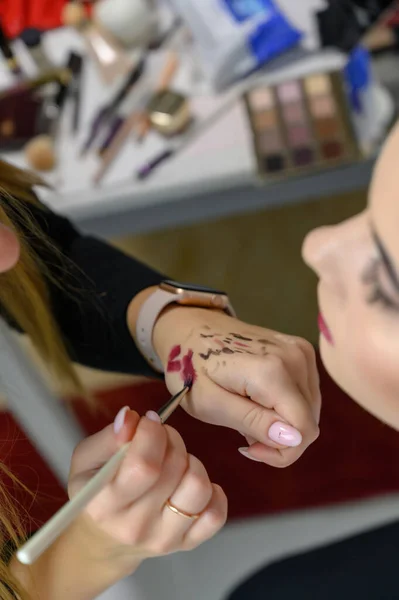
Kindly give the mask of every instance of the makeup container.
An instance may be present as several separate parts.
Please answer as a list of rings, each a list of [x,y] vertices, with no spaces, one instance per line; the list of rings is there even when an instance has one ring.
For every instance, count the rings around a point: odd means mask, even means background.
[[[226,88],[297,45],[302,37],[301,33],[288,20],[284,12],[280,10],[279,3],[269,0],[254,1],[220,0],[169,0],[174,12],[181,18],[192,34],[194,45],[206,74],[213,87],[218,91]],[[291,4],[299,4],[291,0]]]
[[[153,93],[153,97],[168,89],[172,83],[179,66],[179,61],[177,53],[173,51],[170,51],[167,56],[166,62],[160,74],[160,77]],[[144,111],[138,122],[137,131],[138,136],[137,137],[139,143],[143,142],[147,134],[151,128],[151,123],[148,112]]]
[[[262,177],[276,176],[281,177],[327,168],[359,159],[361,154],[352,123],[342,72],[320,73],[270,86],[264,85],[252,89],[245,95],[245,99],[252,131],[259,172]]]
[[[136,47],[144,48],[149,46],[152,40],[156,39],[158,31],[158,25],[159,17],[157,8],[151,0],[100,0],[95,4],[93,14],[95,21],[103,30],[108,32],[120,43],[124,46],[131,48]]]
[[[9,95],[4,95],[0,97],[0,151],[4,152],[15,151],[22,149],[26,143],[40,132],[40,125],[43,99],[31,89],[22,89],[20,92]]]
[[[38,73],[44,73],[55,68],[54,63],[50,60],[45,51],[42,42],[42,34],[40,30],[34,28],[30,28],[23,31],[20,38],[27,48],[37,68]]]
[[[171,90],[165,89],[155,94],[149,103],[147,109],[149,120],[152,127],[161,134],[165,136],[172,136],[182,132],[187,129],[192,120],[192,116],[189,101],[186,96]]]
[[[22,81],[7,89],[0,91],[0,100],[6,97],[11,97],[25,91],[32,90],[38,90],[47,85],[54,82],[60,84],[62,84],[69,75],[68,70],[61,68],[57,68],[45,74],[35,78]]]

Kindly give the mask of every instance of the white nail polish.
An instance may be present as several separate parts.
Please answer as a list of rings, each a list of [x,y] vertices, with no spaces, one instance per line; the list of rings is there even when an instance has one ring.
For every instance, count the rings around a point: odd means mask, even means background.
[[[127,412],[131,409],[127,405],[120,410],[115,418],[114,423],[114,430],[115,434],[118,434],[122,429],[124,425]]]
[[[261,463],[264,462],[260,460],[255,458],[249,454],[248,449],[249,451],[249,448],[241,447],[243,448],[239,448],[238,450],[242,455],[248,459],[252,460],[252,461]]]
[[[146,418],[154,422],[161,423],[161,419],[158,414],[154,411],[147,411],[146,415]]]

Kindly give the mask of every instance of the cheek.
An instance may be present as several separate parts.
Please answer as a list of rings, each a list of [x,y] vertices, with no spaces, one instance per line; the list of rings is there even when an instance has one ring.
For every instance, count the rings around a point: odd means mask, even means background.
[[[4,226],[0,224],[0,273],[5,272],[14,267],[17,262],[19,258],[20,248],[18,240],[15,234],[11,230]]]
[[[362,406],[369,412],[384,422],[399,430],[399,326],[389,327],[382,323],[383,317],[372,311],[360,311],[352,321],[352,327],[347,329],[352,333],[347,335],[345,340],[340,341],[339,374],[342,380],[342,387]],[[396,329],[396,336],[392,331]]]

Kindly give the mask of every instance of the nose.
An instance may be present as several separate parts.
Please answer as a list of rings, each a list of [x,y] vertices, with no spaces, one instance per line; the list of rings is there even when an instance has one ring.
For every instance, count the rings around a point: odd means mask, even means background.
[[[20,250],[20,246],[16,234],[12,230],[5,226],[0,224],[0,273],[6,272],[15,266],[19,258]]]
[[[321,278],[325,275],[327,270],[331,272],[334,262],[334,256],[336,253],[335,226],[330,226],[328,227],[321,227],[314,230],[307,235],[302,246],[302,256],[306,264]]]
[[[345,278],[346,266],[355,249],[365,239],[366,226],[366,210],[364,212],[338,225],[319,228],[309,233],[303,242],[302,255],[305,263],[326,283],[343,286]]]

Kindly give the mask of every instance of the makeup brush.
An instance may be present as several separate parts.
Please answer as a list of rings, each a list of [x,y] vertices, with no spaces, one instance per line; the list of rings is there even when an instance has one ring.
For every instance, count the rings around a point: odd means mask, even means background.
[[[141,114],[141,113],[135,110],[123,122],[119,127],[110,144],[107,149],[103,151],[101,155],[102,161],[98,170],[93,179],[93,184],[97,186],[101,182],[126,142],[131,132],[134,128]]]
[[[31,564],[37,560],[45,551],[70,525],[99,492],[113,479],[129,448],[130,442],[121,447],[118,451],[75,496],[60,509],[30,540],[19,549],[16,555],[18,560],[23,564]],[[184,388],[167,402],[157,413],[163,425],[179,406],[184,398],[191,389],[193,382],[192,378],[188,378],[185,382]]]
[[[81,156],[83,156],[90,150],[103,126],[112,118],[114,118],[119,107],[139,81],[144,73],[146,64],[144,56],[142,56],[133,67],[127,78],[123,82],[121,86],[109,103],[102,107],[100,109],[94,118],[91,126],[89,134],[81,150]]]
[[[15,75],[19,77],[23,77],[23,72],[18,59],[14,53],[12,47],[11,47],[3,29],[0,21],[0,50],[3,55],[7,65],[10,71]]]

